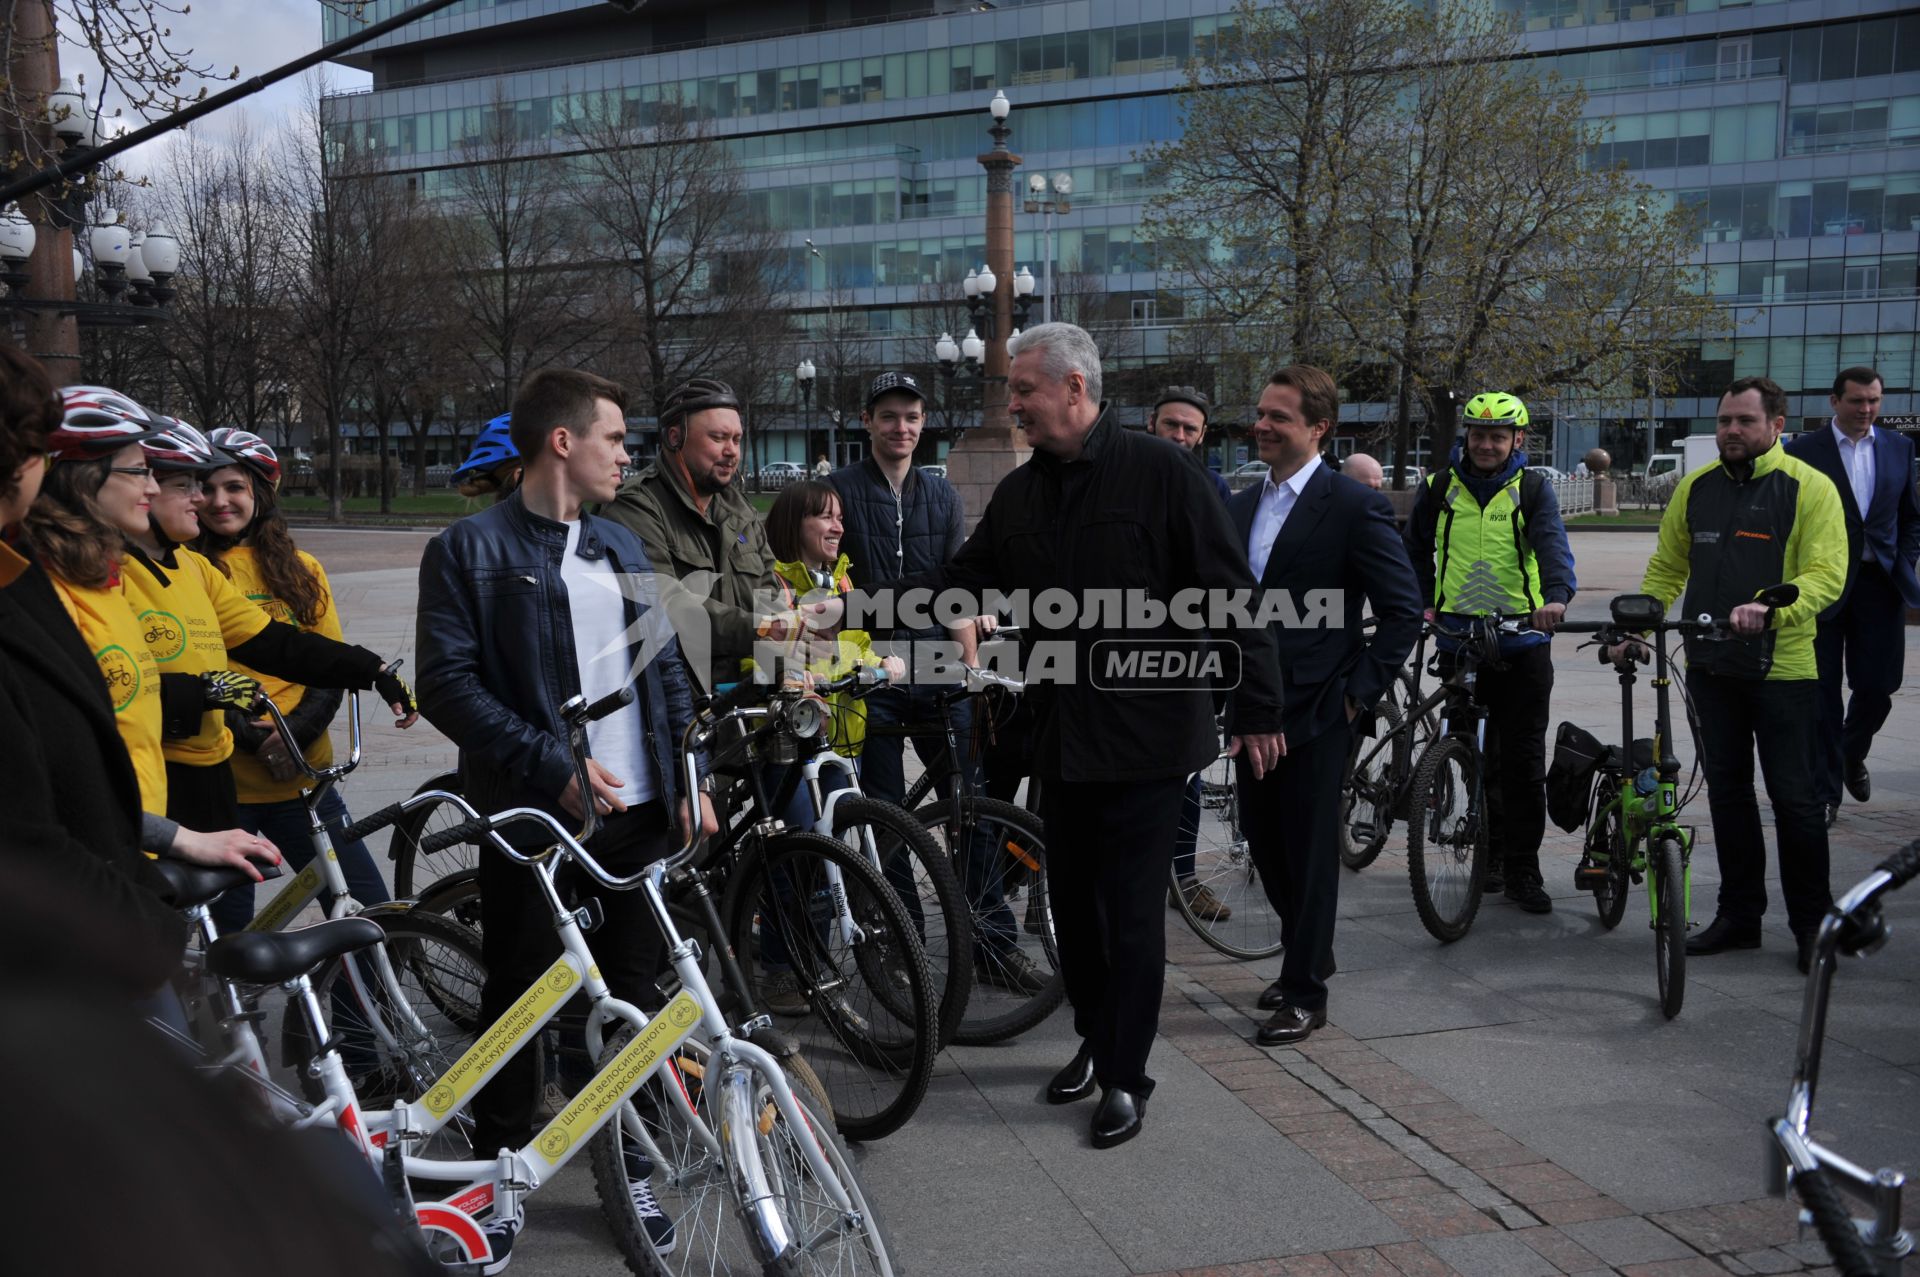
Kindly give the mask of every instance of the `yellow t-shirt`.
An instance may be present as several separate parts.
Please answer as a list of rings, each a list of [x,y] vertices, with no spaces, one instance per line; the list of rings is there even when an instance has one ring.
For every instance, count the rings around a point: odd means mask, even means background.
[[[277,782],[254,754],[238,749],[230,759],[240,803],[270,803],[301,797],[306,782],[304,777]],[[227,552],[222,561],[231,571],[232,585],[278,621],[304,629],[285,602],[273,596],[262,575],[253,548],[243,545]],[[318,579],[323,601],[322,611],[312,631],[340,642],[345,639],[324,570],[314,557],[301,550],[298,557]],[[238,665],[234,666],[259,678],[263,689],[283,714],[291,711],[301,700],[307,688]],[[304,750],[308,762],[317,769],[330,765],[334,758],[329,734],[323,733]]]
[[[134,765],[144,811],[163,815],[167,809],[168,787],[162,745],[162,715],[159,672],[125,589],[123,576],[121,582],[95,589],[76,585],[49,574],[57,593],[102,670],[115,714],[116,724]]]
[[[166,582],[131,554],[122,566],[128,594],[144,640],[160,673],[194,675],[233,667],[227,650],[257,636],[272,619],[244,595],[204,557],[184,547],[175,551],[177,568],[160,568]],[[203,712],[200,728],[190,737],[163,741],[165,759],[190,766],[215,766],[233,753],[233,739],[220,710]]]

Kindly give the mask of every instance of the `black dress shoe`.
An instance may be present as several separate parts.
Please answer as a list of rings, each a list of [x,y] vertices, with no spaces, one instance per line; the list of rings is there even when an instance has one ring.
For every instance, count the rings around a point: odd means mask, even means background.
[[[1046,1099],[1049,1104],[1060,1105],[1076,1102],[1090,1096],[1095,1088],[1094,1066],[1088,1049],[1083,1045],[1070,1062],[1053,1077],[1046,1088]]]
[[[1705,956],[1736,949],[1758,949],[1761,944],[1761,932],[1757,923],[1740,924],[1716,915],[1713,922],[1699,934],[1689,937],[1686,943],[1686,953],[1691,956]]]
[[[1110,1088],[1104,1092],[1100,1103],[1094,1113],[1090,1127],[1092,1146],[1097,1149],[1111,1148],[1129,1140],[1138,1134],[1142,1127],[1146,1098],[1122,1088]]]
[[[1846,770],[1845,785],[1848,792],[1856,801],[1864,803],[1870,800],[1872,788],[1870,774],[1863,759],[1849,763]]]
[[[1256,1033],[1256,1043],[1262,1046],[1290,1045],[1306,1040],[1314,1029],[1324,1027],[1327,1021],[1324,1009],[1312,1012],[1284,1003]]]
[[[1275,1011],[1287,1004],[1280,980],[1276,980],[1265,989],[1257,1000],[1256,1005],[1258,1009],[1266,1011]],[[1317,973],[1317,977],[1323,984],[1338,972],[1337,962],[1330,953],[1325,963]]]

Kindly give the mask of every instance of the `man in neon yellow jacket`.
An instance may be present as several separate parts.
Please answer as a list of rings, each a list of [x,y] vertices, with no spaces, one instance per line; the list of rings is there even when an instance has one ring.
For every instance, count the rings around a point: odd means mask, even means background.
[[[1684,475],[1663,518],[1657,547],[1641,587],[1669,604],[1684,591],[1683,614],[1730,618],[1736,640],[1687,640],[1687,673],[1722,882],[1714,922],[1687,942],[1689,955],[1759,947],[1766,900],[1764,843],[1753,782],[1755,747],[1776,823],[1782,894],[1804,972],[1812,938],[1831,900],[1824,809],[1815,788],[1818,685],[1813,644],[1818,614],[1838,598],[1846,580],[1848,542],[1843,510],[1835,485],[1815,468],[1787,454],[1779,442],[1787,407],[1785,391],[1766,377],[1736,379],[1719,403],[1716,430],[1720,459]],[[1777,582],[1797,585],[1798,599],[1774,610],[1752,600]]]

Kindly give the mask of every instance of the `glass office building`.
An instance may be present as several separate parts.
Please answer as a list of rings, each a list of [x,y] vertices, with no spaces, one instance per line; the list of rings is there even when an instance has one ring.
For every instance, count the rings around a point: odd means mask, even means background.
[[[1162,289],[1140,220],[1150,181],[1137,152],[1180,128],[1177,100],[1188,58],[1203,56],[1234,11],[1230,0],[1015,0],[927,9],[928,0],[809,0],[805,3],[653,0],[632,16],[601,0],[470,0],[363,48],[353,62],[373,73],[373,88],[326,101],[330,129],[436,194],[496,103],[511,107],[521,139],[565,150],[577,117],[612,107],[637,124],[663,99],[691,104],[742,163],[755,208],[787,241],[796,308],[818,315],[830,302],[863,315],[875,363],[932,364],[925,302],[984,260],[984,176],[974,157],[988,147],[986,101],[1000,89],[1014,102],[1012,144],[1030,172],[1073,175],[1072,210],[1056,218],[1051,235],[1055,274],[1098,301],[1109,351],[1145,386],[1168,351],[1180,304]],[[1528,51],[1589,91],[1589,114],[1612,121],[1594,161],[1624,163],[1670,199],[1698,208],[1711,289],[1748,322],[1731,339],[1704,341],[1676,396],[1654,401],[1658,447],[1678,433],[1709,428],[1718,386],[1735,376],[1765,372],[1793,392],[1795,417],[1825,417],[1827,388],[1837,368],[1870,362],[1885,374],[1888,414],[1914,413],[1916,243],[1920,241],[1920,9],[1876,0],[1654,0],[1494,0],[1522,28]],[[1649,406],[1644,398],[1569,415],[1555,426],[1552,453],[1564,465],[1598,441],[1627,461],[1645,455]],[[1016,213],[1016,259],[1041,275],[1042,215]],[[770,454],[803,459],[809,442],[796,432]],[[376,21],[404,7],[403,0],[374,0],[361,20]],[[1385,405],[1348,405],[1358,430]],[[327,11],[326,35],[341,35],[349,18]]]

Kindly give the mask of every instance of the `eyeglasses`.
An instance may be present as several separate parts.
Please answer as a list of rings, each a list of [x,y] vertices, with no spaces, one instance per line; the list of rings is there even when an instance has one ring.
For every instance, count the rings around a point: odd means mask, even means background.
[[[146,466],[117,467],[109,467],[109,472],[113,474],[122,474],[144,479],[150,476],[153,472],[151,468]]]

